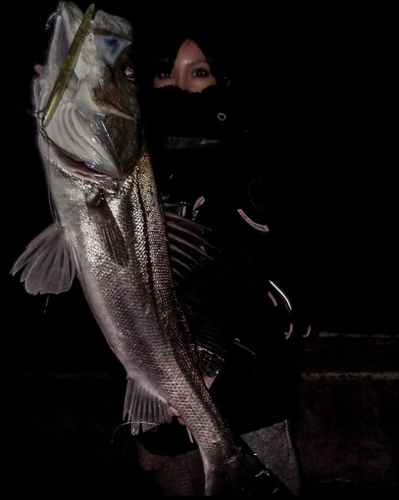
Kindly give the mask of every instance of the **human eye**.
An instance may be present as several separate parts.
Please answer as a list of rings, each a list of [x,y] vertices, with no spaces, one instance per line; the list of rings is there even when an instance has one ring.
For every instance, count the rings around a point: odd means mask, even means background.
[[[159,80],[164,80],[172,78],[172,76],[171,72],[166,71],[162,71],[162,72],[157,73],[156,78],[161,79]]]
[[[193,76],[197,78],[206,78],[210,76],[210,70],[206,67],[198,67],[193,70]]]

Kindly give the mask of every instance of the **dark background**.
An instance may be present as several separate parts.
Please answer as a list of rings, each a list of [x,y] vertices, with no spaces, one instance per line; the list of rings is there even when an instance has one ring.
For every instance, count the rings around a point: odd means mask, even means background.
[[[103,1],[95,7],[130,19],[135,27],[138,46],[143,50],[152,33],[186,22],[194,22],[216,32],[225,40],[236,69],[236,75],[255,127],[254,133],[259,145],[259,162],[266,168],[281,168],[281,181],[287,188],[286,209],[303,227],[293,242],[292,251],[303,256],[308,275],[316,291],[318,319],[323,331],[396,334],[397,289],[396,200],[396,155],[392,154],[394,137],[392,33],[389,12],[341,9],[269,8],[265,11],[241,5],[224,12],[213,11],[206,3],[183,8]],[[30,114],[30,87],[34,64],[43,62],[49,37],[43,28],[56,3],[47,1],[22,7],[9,6],[7,16],[20,46],[10,45],[4,66],[3,116],[5,120],[3,175],[3,221],[5,225],[3,268],[3,299],[6,325],[2,353],[2,368],[9,372],[52,370],[94,370],[114,361],[86,305],[77,282],[68,294],[57,296],[28,296],[17,278],[10,276],[9,271],[27,243],[51,222],[45,180],[37,152],[34,120]]]
[[[397,60],[393,43],[392,12],[370,8],[277,6],[262,8],[245,3],[217,13],[205,2],[173,6],[104,0],[95,7],[130,19],[135,25],[137,39],[144,51],[146,40],[166,26],[194,22],[216,31],[225,42],[236,68],[236,77],[253,122],[260,166],[280,170],[281,188],[286,193],[285,216],[296,228],[291,251],[298,256],[315,291],[314,304],[320,329],[342,335],[335,344],[316,345],[316,350],[305,351],[305,369],[316,371],[374,370],[368,359],[378,359],[377,371],[394,370],[396,348],[367,344],[367,357],[356,337],[349,346],[344,334],[369,334],[397,336],[397,199],[396,113],[393,104],[393,70]],[[30,112],[31,84],[34,64],[43,62],[49,38],[44,29],[48,17],[57,5],[54,1],[9,4],[2,14],[9,33],[3,39],[3,87],[2,96],[3,138],[3,225],[2,284],[3,324],[0,365],[2,370],[3,432],[6,436],[6,478],[15,492],[19,488],[58,491],[82,485],[78,478],[86,478],[90,491],[109,482],[114,493],[118,484],[136,493],[141,479],[136,474],[132,490],[131,469],[136,459],[129,438],[110,440],[121,421],[124,387],[124,373],[94,321],[76,279],[70,292],[51,297],[28,295],[17,277],[10,276],[10,269],[29,241],[52,222],[43,170],[37,151],[35,124]],[[376,478],[364,465],[370,462],[364,451],[369,445],[371,458],[377,462],[382,425],[393,429],[387,434],[388,454],[397,441],[397,419],[393,402],[397,400],[397,387],[384,382],[390,397],[381,405],[385,393],[377,379],[374,393],[370,380],[359,393],[367,404],[361,403],[356,417],[359,388],[355,382],[339,378],[340,384],[308,381],[303,393],[305,419],[302,452],[308,472],[321,475],[316,466],[335,462],[345,468],[344,473],[337,465],[338,477],[358,477],[346,467],[351,458],[363,475]],[[79,4],[83,11],[89,4]]]

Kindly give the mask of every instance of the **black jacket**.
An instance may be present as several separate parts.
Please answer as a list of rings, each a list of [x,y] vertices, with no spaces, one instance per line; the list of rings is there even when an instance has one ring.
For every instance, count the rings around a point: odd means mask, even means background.
[[[178,203],[184,215],[209,229],[205,237],[218,251],[211,252],[213,260],[200,267],[184,281],[180,289],[180,296],[223,332],[223,349],[225,361],[210,390],[218,407],[235,431],[241,434],[292,417],[297,412],[298,374],[295,354],[308,331],[309,324],[301,274],[292,257],[294,246],[289,249],[286,244],[291,238],[287,215],[279,201],[284,190],[267,160],[251,142],[250,124],[244,112],[236,106],[230,90],[211,87],[198,94],[189,94],[176,88],[165,88],[154,91],[148,109],[148,143],[160,192],[169,203]],[[170,440],[170,429],[164,432],[162,425],[157,432],[141,436],[142,442],[152,450],[171,453],[171,448],[181,451],[178,437],[181,433],[177,423],[174,438]]]

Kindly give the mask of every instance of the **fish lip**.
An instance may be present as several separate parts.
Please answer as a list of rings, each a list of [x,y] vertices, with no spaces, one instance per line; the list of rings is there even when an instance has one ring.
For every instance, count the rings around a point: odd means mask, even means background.
[[[72,42],[73,37],[70,33],[74,24],[79,25],[83,17],[83,13],[76,4],[71,2],[59,1],[56,9],[50,16],[46,29],[51,29],[51,39],[49,45],[51,47],[57,45],[57,50],[51,53],[52,65],[49,64],[50,53],[46,62],[38,73],[38,78],[42,77],[50,82],[51,88],[55,84],[58,74],[62,66]]]
[[[67,32],[70,31],[74,25],[78,26],[82,20],[84,14],[80,8],[73,2],[59,1],[57,7],[56,12],[61,19],[62,23],[63,33],[63,40],[59,41],[67,44],[63,47],[65,50],[69,50],[73,37],[73,36]]]
[[[70,2],[62,0],[58,2],[57,11],[62,19],[64,24],[67,23],[71,27],[74,23],[78,26],[82,20],[84,13],[74,2]]]

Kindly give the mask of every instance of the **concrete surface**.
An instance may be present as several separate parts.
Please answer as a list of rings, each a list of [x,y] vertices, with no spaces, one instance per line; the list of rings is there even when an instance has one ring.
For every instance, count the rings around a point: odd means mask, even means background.
[[[318,339],[303,352],[301,362],[302,381],[301,386],[301,411],[297,432],[297,443],[302,458],[304,475],[304,493],[318,495],[327,493],[358,492],[364,494],[384,494],[397,491],[399,482],[399,342],[396,336],[384,336],[338,335],[326,334]]]
[[[399,434],[398,430],[399,414],[399,339],[395,336],[369,337],[325,334],[312,342],[301,354],[301,411],[296,428],[297,444],[302,459],[303,487],[302,496],[320,498],[337,495],[382,496],[399,492]],[[3,376],[1,392],[6,403],[3,412],[3,455],[6,459],[6,466],[3,470],[4,478],[11,486],[14,493],[37,492],[43,494],[63,491],[114,492],[150,493],[154,490],[136,468],[134,441],[126,428],[120,428],[124,389],[122,373],[116,369],[109,372],[88,372],[8,373]]]

